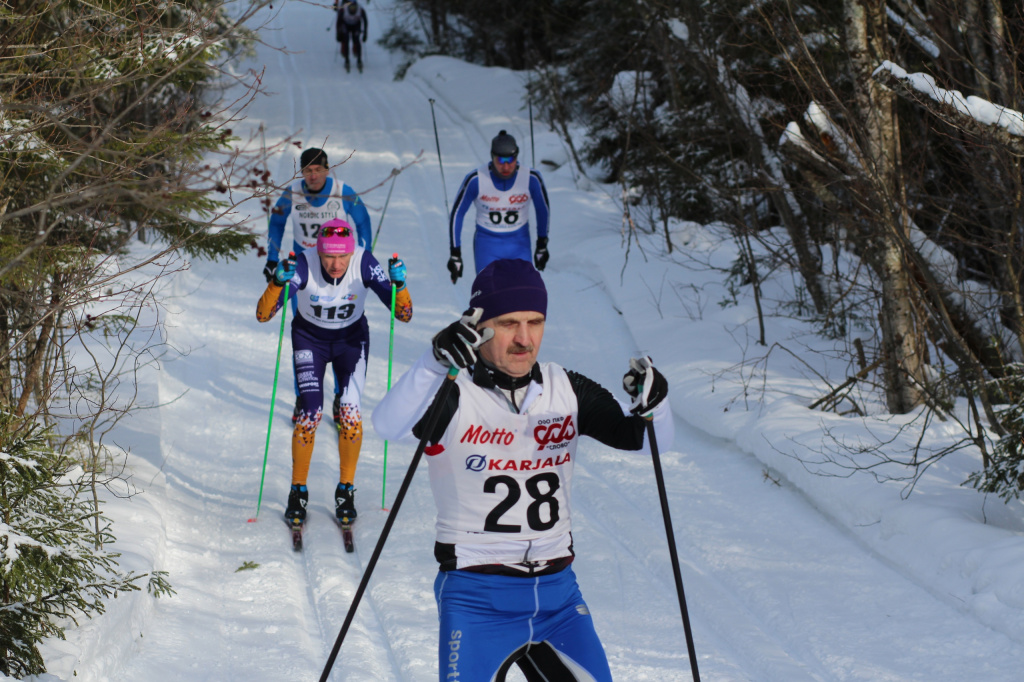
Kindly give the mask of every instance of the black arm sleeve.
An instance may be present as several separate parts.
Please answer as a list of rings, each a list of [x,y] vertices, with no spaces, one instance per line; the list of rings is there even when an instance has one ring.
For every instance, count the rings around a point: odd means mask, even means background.
[[[640,450],[644,445],[645,424],[642,417],[624,414],[621,407],[609,391],[594,381],[578,373],[566,370],[571,385],[576,395],[579,408],[579,426],[580,434],[589,436],[608,446],[623,450]]]
[[[459,405],[460,391],[456,383],[448,393],[448,397],[445,404],[440,408],[441,412],[432,433],[428,434],[427,444],[436,444],[446,431]],[[427,421],[433,410],[437,397],[436,395],[422,417],[413,427],[412,432],[416,438],[422,439],[427,426]]]

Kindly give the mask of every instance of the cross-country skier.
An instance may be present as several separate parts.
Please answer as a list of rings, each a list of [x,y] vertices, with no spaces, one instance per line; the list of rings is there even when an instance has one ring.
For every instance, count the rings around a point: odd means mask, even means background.
[[[300,154],[301,179],[294,180],[280,196],[271,212],[268,237],[268,255],[264,270],[265,278],[270,281],[276,268],[280,252],[286,253],[290,250],[296,253],[315,246],[320,226],[327,221],[336,218],[346,218],[356,226],[356,235],[359,246],[369,249],[372,239],[372,227],[369,215],[360,198],[351,187],[331,176],[326,152],[318,148],[308,148]],[[285,228],[289,226],[294,245],[289,249],[285,241]]]
[[[367,42],[368,22],[366,11],[354,0],[340,3],[336,2],[334,6],[337,11],[336,28],[336,40],[341,43],[341,53],[344,59],[345,70],[350,72],[349,45],[350,37],[352,44],[352,52],[356,58],[358,71],[362,72],[363,68],[362,53],[362,43]]]
[[[264,270],[267,281],[271,280],[278,264],[280,252],[293,251],[297,254],[316,245],[321,225],[332,219],[346,217],[356,225],[356,234],[359,246],[368,250],[372,242],[372,226],[366,207],[352,188],[331,176],[326,152],[318,148],[308,148],[300,154],[301,179],[294,181],[282,194],[271,213],[268,238],[268,255]],[[333,411],[336,424],[340,427],[338,409],[340,392],[343,382],[336,374],[336,392]],[[300,409],[299,389],[296,384],[296,403],[293,413],[293,422],[297,420]],[[289,225],[293,243],[290,249],[285,245],[285,229]]]
[[[548,249],[549,205],[546,188],[539,172],[528,167],[522,167],[517,160],[519,149],[514,137],[502,130],[492,139],[490,163],[467,174],[461,185],[450,218],[449,230],[450,246],[450,258],[447,265],[453,284],[463,273],[461,232],[463,220],[471,207],[475,207],[475,229],[473,244],[476,273],[480,273],[493,260],[515,258],[531,261],[529,214],[532,204],[537,220],[536,248],[532,260],[538,270],[544,270],[549,257]]]
[[[475,279],[467,313],[434,336],[431,347],[398,381],[372,413],[376,433],[387,439],[413,436],[425,439],[430,481],[437,509],[435,555],[441,567],[434,584],[440,622],[439,680],[504,680],[506,671],[516,662],[529,680],[611,681],[609,666],[571,567],[574,557],[569,489],[582,435],[616,448],[648,453],[644,415],[652,414],[658,442],[672,444],[675,430],[667,401],[668,383],[646,357],[631,360],[623,384],[633,403],[627,406],[591,379],[553,364],[536,362],[546,323],[547,293],[540,275],[526,260],[494,260]],[[450,365],[461,368],[446,402],[436,407],[431,403]],[[426,434],[427,412],[439,408],[437,426]]]
[[[324,222],[319,232],[315,248],[304,251],[294,260],[285,259],[278,263],[272,278],[257,305],[257,320],[268,322],[283,305],[284,285],[289,285],[289,297],[296,299],[298,312],[292,323],[293,366],[299,389],[299,414],[292,436],[292,481],[285,516],[289,523],[301,525],[305,518],[308,496],[307,479],[317,426],[321,420],[323,404],[323,380],[327,362],[331,364],[341,383],[338,448],[340,464],[339,482],[335,495],[337,517],[341,523],[349,523],[356,518],[353,482],[361,445],[363,431],[360,407],[369,350],[369,330],[364,310],[369,291],[374,293],[390,309],[392,281],[397,288],[395,318],[406,323],[412,318],[412,302],[406,283],[406,265],[397,258],[390,259],[388,275],[369,251],[356,245],[351,226],[340,218]]]

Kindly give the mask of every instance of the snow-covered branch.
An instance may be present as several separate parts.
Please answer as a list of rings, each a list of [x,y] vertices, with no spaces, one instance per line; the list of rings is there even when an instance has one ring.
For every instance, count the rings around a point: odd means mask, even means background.
[[[1024,155],[1024,115],[1020,112],[974,96],[964,96],[961,92],[940,87],[932,76],[922,73],[910,73],[886,59],[872,74],[873,78],[898,94],[919,104],[947,123],[968,133],[993,139],[1016,154]]]

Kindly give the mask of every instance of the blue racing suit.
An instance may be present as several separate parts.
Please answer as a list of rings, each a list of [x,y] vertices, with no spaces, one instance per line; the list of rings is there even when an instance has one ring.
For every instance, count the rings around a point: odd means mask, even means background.
[[[340,192],[334,192],[336,182],[334,177],[328,177],[324,186],[318,193],[309,191],[304,181],[300,180],[303,195],[301,200],[315,207],[322,207],[331,199],[340,200],[345,216],[338,215],[339,218],[348,217],[356,229],[357,245],[369,250],[372,243],[372,226],[366,207],[352,188],[342,182]],[[280,252],[284,250],[285,231],[295,203],[294,184],[283,192],[271,212],[268,234],[268,254],[267,261],[275,263],[280,260]],[[293,243],[290,250],[298,255],[305,249],[293,235]],[[317,234],[305,235],[315,241]],[[318,229],[320,225],[314,225],[313,232]]]
[[[473,242],[475,267],[477,274],[492,261],[505,258],[520,259],[532,262],[529,222],[529,211],[531,204],[537,217],[537,237],[547,239],[550,214],[547,192],[540,172],[520,165],[509,178],[501,178],[490,163],[469,173],[464,179],[458,192],[450,219],[449,229],[450,247],[461,249],[461,234],[463,221],[472,206],[476,209],[475,230]]]

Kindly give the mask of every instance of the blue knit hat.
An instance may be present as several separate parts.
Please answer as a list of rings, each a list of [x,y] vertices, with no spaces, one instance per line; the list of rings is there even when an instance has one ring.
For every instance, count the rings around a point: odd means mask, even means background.
[[[491,262],[478,274],[473,283],[470,306],[483,308],[482,321],[497,317],[511,312],[524,311],[538,312],[546,316],[547,304],[547,292],[540,274],[529,261],[517,259],[504,259]]]

